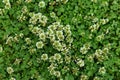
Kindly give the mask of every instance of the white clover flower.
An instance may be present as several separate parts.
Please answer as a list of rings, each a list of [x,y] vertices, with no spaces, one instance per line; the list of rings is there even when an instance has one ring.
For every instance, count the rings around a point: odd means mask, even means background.
[[[42,33],[44,33],[46,35],[43,29],[42,28],[38,28],[38,35]]]
[[[5,8],[6,9],[10,9],[11,8],[11,4],[10,3],[6,3]]]
[[[51,70],[50,73],[52,75],[54,75],[55,71],[56,70]]]
[[[26,43],[29,44],[31,43],[31,39],[29,38],[25,38]]]
[[[54,18],[56,17],[56,14],[53,12],[51,12],[50,15],[53,19]]]
[[[55,40],[55,35],[50,35],[49,37],[51,42],[54,42]]]
[[[105,67],[101,67],[99,70],[100,75],[101,74],[105,74],[106,72],[106,71]]]
[[[58,26],[60,26],[60,22],[58,21],[56,22],[54,22],[53,25]]]
[[[93,35],[94,34],[90,34],[89,37],[89,39],[92,39]]]
[[[56,67],[56,65],[52,63],[52,65],[51,63],[49,67],[47,67],[49,71],[51,71],[55,69]]]
[[[40,1],[38,5],[40,8],[46,7],[45,6],[45,2],[44,1]]]
[[[30,49],[29,50],[30,53],[35,53],[36,51],[36,49],[34,48]]]
[[[39,32],[39,28],[38,27],[34,27],[32,30],[33,33],[35,34]]]
[[[61,55],[59,53],[55,53],[57,54],[54,54],[54,56],[56,60],[60,60],[61,59]]]
[[[23,6],[22,11],[21,9],[22,13],[27,13],[28,11],[27,6]]]
[[[65,5],[68,1],[69,0],[61,0]]]
[[[54,25],[50,25],[49,27],[48,25],[48,29],[55,30],[58,28]]]
[[[15,65],[20,64],[21,60],[22,59],[16,59],[14,63]]]
[[[71,57],[69,56],[65,56],[65,61],[68,65],[71,61]]]
[[[90,43],[86,43],[86,45],[85,43],[83,47],[87,48],[85,49],[90,49]]]
[[[54,74],[55,76],[60,77],[61,75],[60,71],[55,71]]]
[[[100,26],[101,25],[97,23],[95,24],[94,24],[88,28],[92,31],[90,32],[92,32],[96,31],[96,29],[97,31]]]
[[[13,37],[11,36],[9,36],[6,42],[6,44],[11,44],[12,40],[13,42]]]
[[[85,65],[84,60],[80,59],[82,60],[80,60],[76,63],[81,67],[83,67]]]
[[[105,24],[108,22],[108,19],[100,19],[100,23],[104,25]]]
[[[22,33],[19,34],[20,38],[23,38],[24,34]]]
[[[39,18],[39,22],[43,23],[47,23],[48,18],[46,16],[42,15],[41,18],[40,20]]]
[[[59,41],[63,41],[64,40],[64,36],[63,35],[59,35],[61,36],[58,36]]]
[[[72,43],[73,42],[73,38],[68,36],[67,35],[66,40],[68,43]]]
[[[49,62],[55,62],[55,58],[56,57],[53,56],[49,57]]]
[[[28,3],[32,2],[32,0],[25,0],[26,3]]]
[[[9,0],[3,0],[2,2],[6,4],[7,3],[9,3]]]
[[[48,34],[49,35],[53,35],[54,33],[55,32],[51,29],[49,29],[47,30]]]
[[[38,49],[43,48],[44,44],[42,41],[40,41],[36,43],[36,46]]]
[[[46,54],[42,54],[41,56],[41,60],[45,60],[44,61],[48,60],[48,55]]]
[[[72,71],[74,75],[78,75],[79,68],[75,67],[73,67]]]
[[[63,31],[56,31],[56,35],[58,36],[63,35]]]
[[[45,33],[40,33],[39,36],[40,39],[44,41],[45,41],[46,37]]]
[[[82,47],[81,46],[80,51],[82,54],[85,54],[89,51],[84,47]]]
[[[98,77],[94,77],[94,79],[92,80],[100,80],[100,78]]]
[[[96,16],[93,20],[93,22],[97,22],[98,20],[98,18]]]
[[[12,67],[7,67],[7,70],[8,74],[12,74],[14,71]]]
[[[94,56],[92,55],[90,55],[87,57],[88,61],[92,62],[94,58]]]
[[[99,49],[95,51],[95,56],[97,57],[101,55],[103,54],[101,53],[103,53],[101,49]]]
[[[59,41],[54,41],[53,44],[56,48],[58,46],[61,45]]]
[[[105,54],[109,52],[109,49],[107,48],[105,48],[101,51]]]
[[[1,45],[0,48],[0,54],[3,50],[2,46]]]
[[[11,77],[10,80],[17,80],[15,78]]]
[[[96,38],[97,41],[100,41],[104,39],[104,34],[100,34],[102,35],[98,35]]]
[[[18,20],[21,22],[25,20],[26,20],[26,16],[23,15],[23,12],[19,17],[18,15]]]
[[[96,25],[94,25],[96,24],[92,25],[88,28],[92,31],[90,32],[94,32],[96,29]]]
[[[69,51],[70,50],[66,48],[62,50],[62,54],[64,55],[68,53]]]
[[[39,16],[37,14],[33,13],[29,13],[29,14],[31,18],[29,19],[29,23],[36,24],[38,20]]]
[[[65,26],[67,30],[70,30],[70,25],[68,24]]]
[[[88,76],[86,75],[81,75],[81,76],[80,80],[88,80]]]
[[[92,2],[97,3],[97,0],[91,0]]]

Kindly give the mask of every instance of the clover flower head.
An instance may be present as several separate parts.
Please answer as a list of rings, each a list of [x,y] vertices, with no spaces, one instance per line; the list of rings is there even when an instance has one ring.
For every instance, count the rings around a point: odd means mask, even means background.
[[[33,33],[35,34],[39,32],[39,28],[38,27],[34,27],[32,30]]]
[[[105,54],[107,54],[109,51],[109,49],[107,48],[105,48],[101,51]]]
[[[80,80],[88,80],[88,76],[86,75],[81,75]]]
[[[100,75],[101,74],[105,74],[106,72],[106,71],[105,67],[101,67],[99,70]]]
[[[10,9],[11,8],[11,4],[10,3],[6,3],[5,8],[6,9]]]
[[[100,80],[100,78],[98,77],[94,77],[94,79],[92,80]]]
[[[60,77],[61,75],[60,71],[55,71],[54,74],[56,77]]]
[[[40,1],[38,5],[40,8],[46,7],[45,6],[45,2],[44,1]]]
[[[29,38],[25,38],[26,43],[29,44],[31,43],[31,39]]]
[[[54,56],[56,60],[60,60],[61,59],[61,55],[59,53],[55,53],[57,54],[54,54]]]
[[[80,67],[83,67],[85,65],[84,60],[80,59],[77,63]]]
[[[26,3],[28,3],[32,2],[32,0],[25,0]]]
[[[7,67],[7,70],[8,74],[12,74],[14,71],[12,67]]]
[[[12,40],[13,42],[13,37],[11,36],[9,36],[6,42],[6,44],[11,44]]]
[[[45,33],[40,33],[39,36],[40,39],[44,41],[45,41],[46,37]]]
[[[19,34],[20,38],[23,38],[24,34],[22,33]]]
[[[2,2],[6,4],[7,3],[9,3],[9,0],[3,0]]]
[[[83,47],[82,48],[81,46],[80,51],[82,54],[86,54],[88,52],[87,48]]]
[[[11,77],[10,80],[17,80],[13,77]]]
[[[51,12],[50,15],[53,19],[54,18],[56,17],[56,14],[53,12]]]
[[[48,55],[46,54],[42,54],[41,56],[41,60],[45,60],[44,61],[48,60]]]
[[[23,6],[22,11],[22,13],[27,13],[28,11],[27,6]]]
[[[43,48],[44,44],[42,41],[40,41],[36,43],[36,46],[38,49]]]

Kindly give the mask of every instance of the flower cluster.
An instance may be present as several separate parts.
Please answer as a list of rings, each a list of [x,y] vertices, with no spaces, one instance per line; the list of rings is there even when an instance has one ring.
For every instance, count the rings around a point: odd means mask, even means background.
[[[3,2],[5,5],[5,9],[10,9],[11,7],[10,1],[8,0],[3,0]]]
[[[109,49],[108,48],[104,48],[101,50],[102,49],[97,49],[95,52],[95,56],[97,59],[97,60],[101,62],[102,61],[106,59],[107,59],[108,56],[107,55],[109,51]]]
[[[63,53],[67,53],[71,46],[71,44],[73,40],[73,38],[71,36],[70,25],[68,25],[64,26],[59,23],[61,22],[55,22],[51,25],[49,25],[46,33],[47,34],[47,38],[49,38],[51,42],[55,49],[56,48],[58,51],[62,51]],[[65,44],[65,40],[68,44],[68,45]],[[65,38],[66,36],[66,40]]]
[[[106,35],[102,33],[102,34],[97,36],[96,39],[98,41],[100,41],[104,39],[104,35]]]
[[[84,46],[80,48],[80,52],[83,54],[86,54],[90,48],[90,43],[87,43],[83,45]]]
[[[94,24],[89,27],[90,31],[93,32],[98,30],[101,25],[104,25],[109,22],[109,19],[100,19],[100,21],[98,21],[98,18],[94,18],[93,20]]]
[[[36,14],[32,12],[29,13],[29,14],[31,18],[30,17],[29,23],[33,24],[34,25],[38,23],[40,23],[40,25],[45,26],[47,22],[48,18],[45,16],[41,14],[43,13],[36,13]]]

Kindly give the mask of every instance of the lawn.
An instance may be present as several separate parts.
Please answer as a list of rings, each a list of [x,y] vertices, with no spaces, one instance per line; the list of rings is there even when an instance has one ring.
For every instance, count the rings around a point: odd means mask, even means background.
[[[120,0],[0,0],[0,80],[120,80]]]

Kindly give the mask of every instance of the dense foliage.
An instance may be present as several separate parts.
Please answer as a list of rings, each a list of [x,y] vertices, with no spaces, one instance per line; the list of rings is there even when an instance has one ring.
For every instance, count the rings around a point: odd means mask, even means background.
[[[120,80],[120,0],[0,0],[0,80]]]

